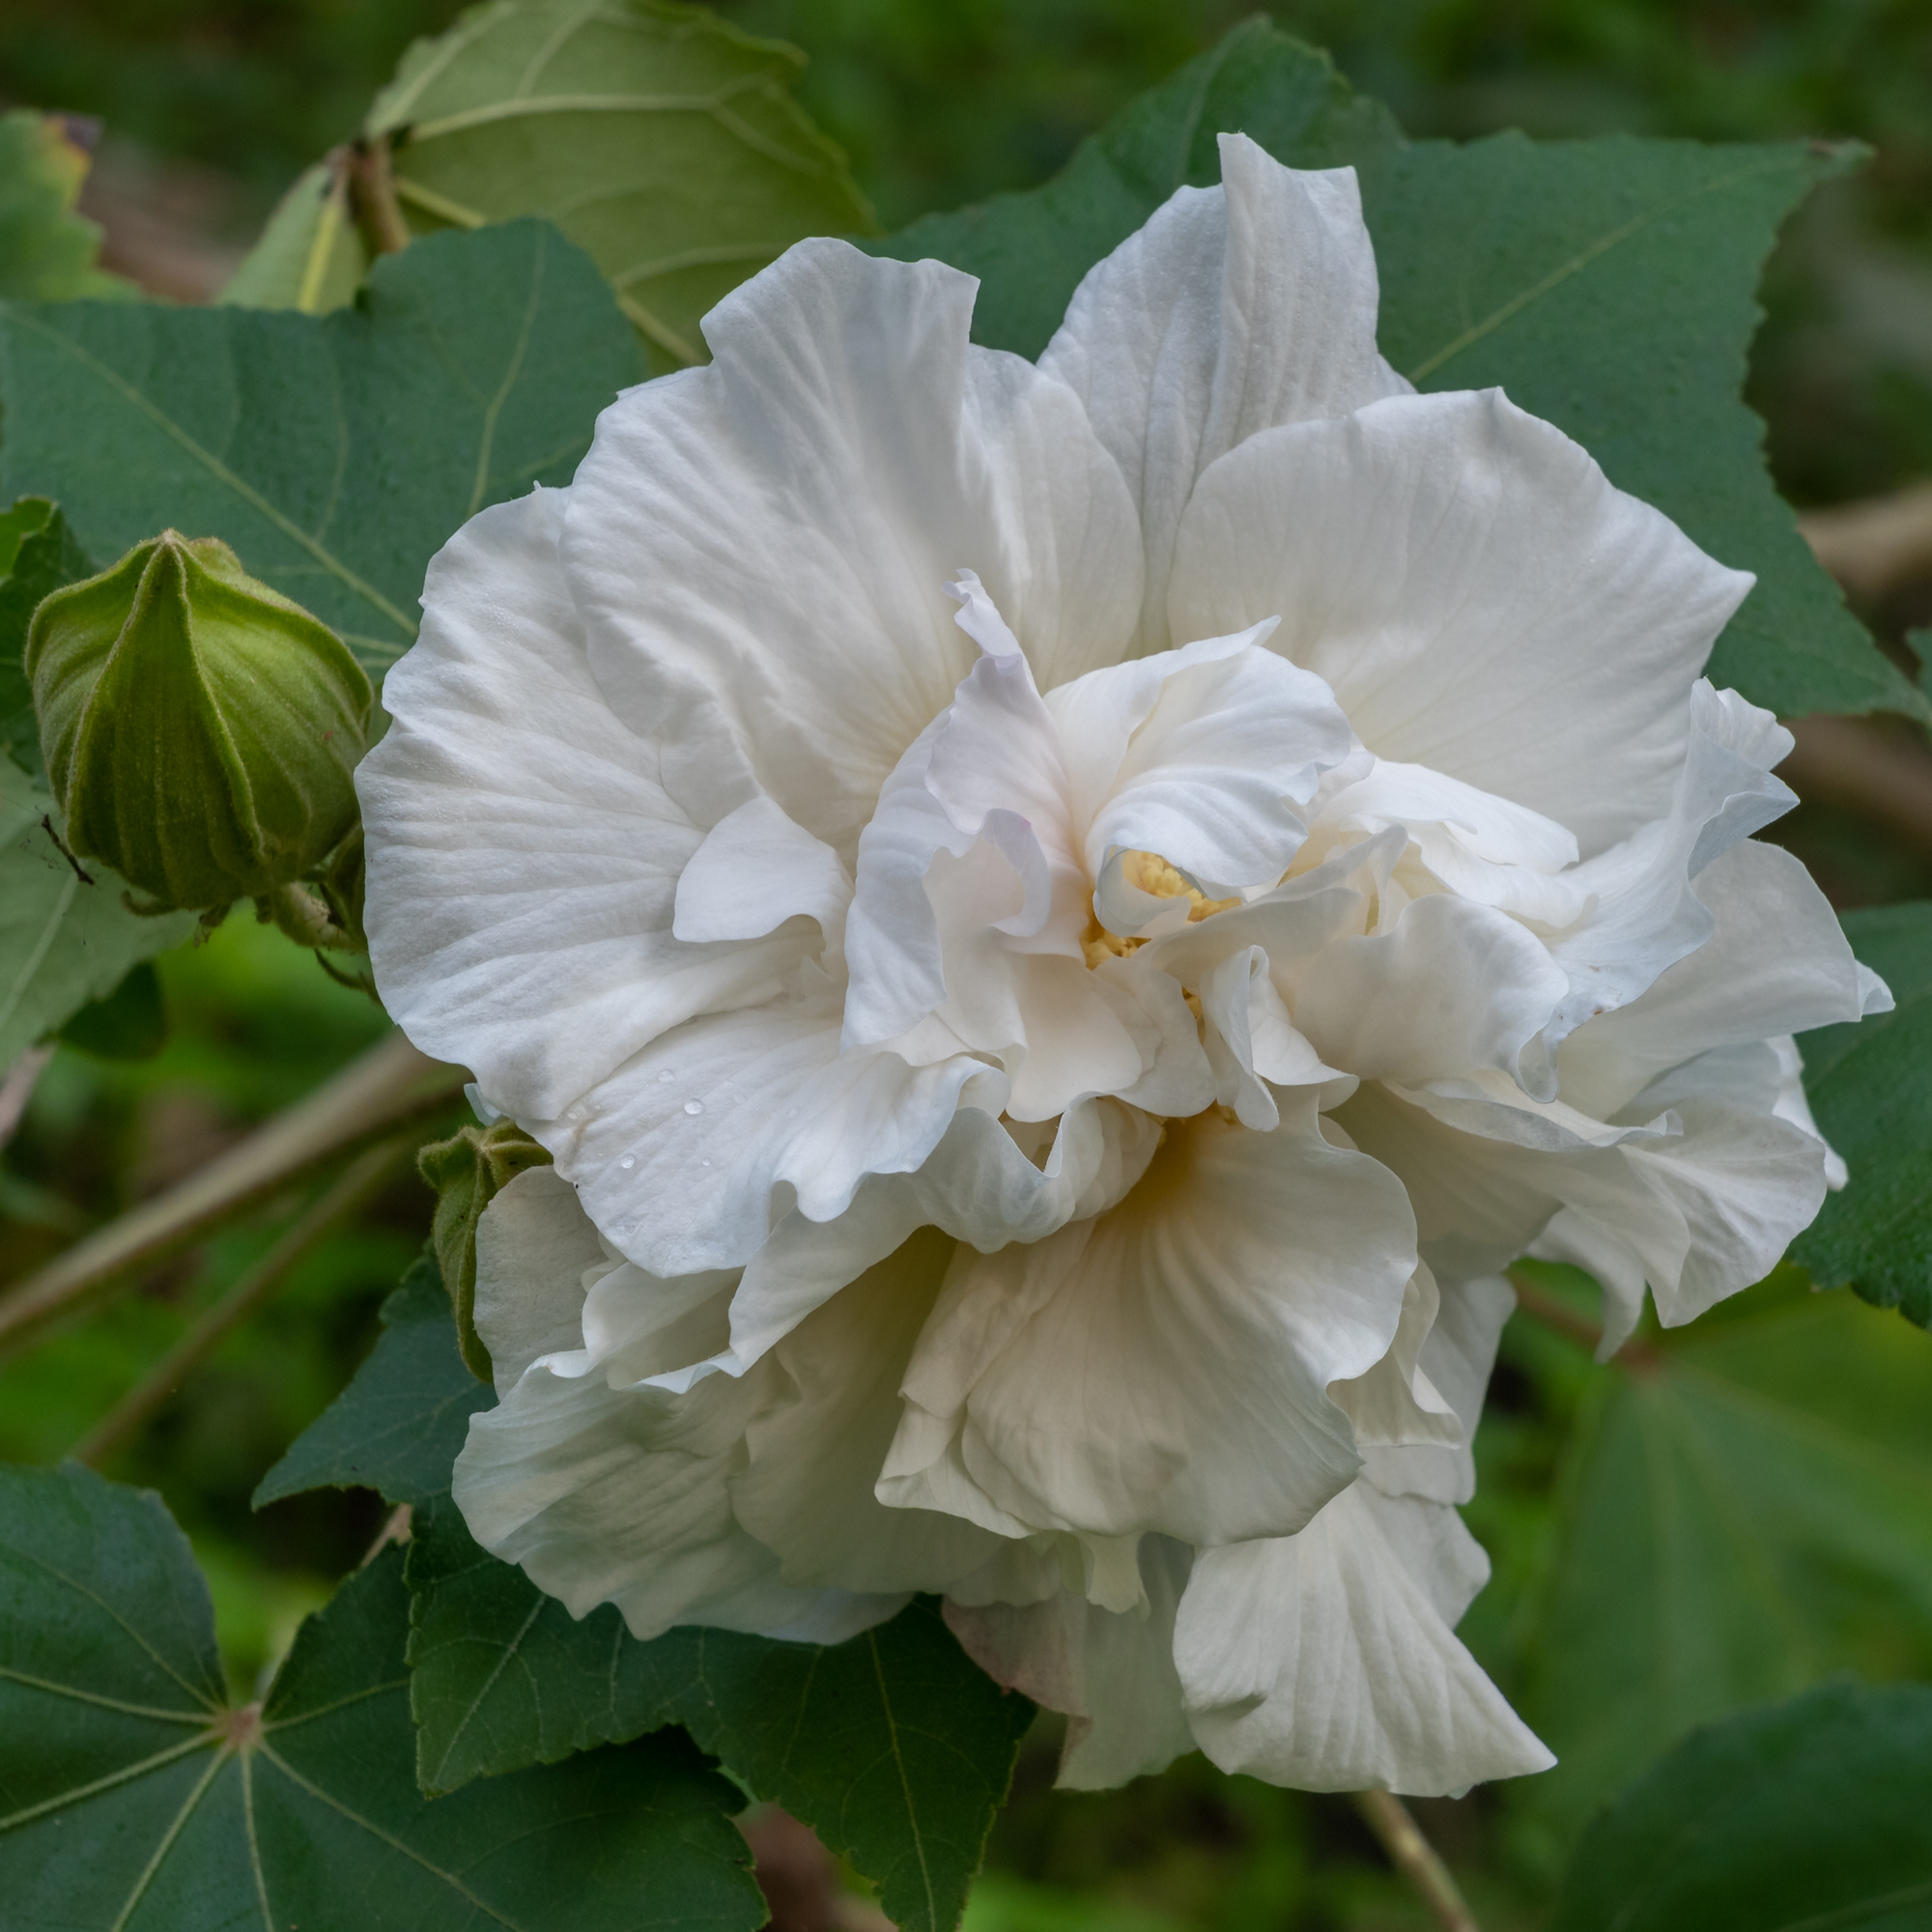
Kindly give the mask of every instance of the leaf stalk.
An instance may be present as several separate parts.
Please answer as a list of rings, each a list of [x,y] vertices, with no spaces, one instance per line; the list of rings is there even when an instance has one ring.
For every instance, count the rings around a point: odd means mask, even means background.
[[[1367,1790],[1350,1794],[1352,1802],[1402,1877],[1409,1884],[1443,1932],[1480,1932],[1480,1928],[1449,1870],[1399,1797],[1383,1790]]]

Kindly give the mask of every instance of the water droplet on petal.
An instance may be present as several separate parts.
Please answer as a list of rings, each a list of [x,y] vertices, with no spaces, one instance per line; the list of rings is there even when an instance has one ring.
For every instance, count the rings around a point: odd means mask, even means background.
[[[670,1084],[674,1078],[673,1072],[668,1069],[664,1069],[657,1075],[658,1084]]]
[[[634,1168],[636,1164],[635,1156],[627,1154],[621,1158],[619,1165],[623,1170],[628,1171]]]
[[[700,1165],[705,1168],[709,1168],[713,1163],[708,1159],[702,1159]]]
[[[703,1113],[703,1103],[696,1099],[688,1099],[684,1104],[683,1110],[687,1116],[696,1116]]]

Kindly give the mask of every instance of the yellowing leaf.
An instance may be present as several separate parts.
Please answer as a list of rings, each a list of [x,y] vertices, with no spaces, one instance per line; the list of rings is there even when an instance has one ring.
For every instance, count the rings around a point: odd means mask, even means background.
[[[60,117],[17,109],[0,116],[0,297],[45,299],[132,295],[131,285],[97,268],[101,237],[98,226],[73,212],[89,164],[87,153],[72,140]]]
[[[388,162],[397,212],[412,233],[473,227],[533,213],[550,216],[593,256],[662,369],[704,359],[697,320],[727,292],[806,235],[870,233],[873,220],[839,154],[794,102],[788,90],[804,60],[792,47],[753,38],[700,9],[638,0],[491,0],[437,38],[416,43],[370,110],[363,136]],[[228,294],[230,299],[316,311],[347,299],[370,261],[345,157],[309,171],[290,193]]]

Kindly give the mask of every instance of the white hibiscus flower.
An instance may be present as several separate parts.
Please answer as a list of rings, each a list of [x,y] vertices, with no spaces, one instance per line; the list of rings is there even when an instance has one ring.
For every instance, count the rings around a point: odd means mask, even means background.
[[[1833,1162],[1805,1110],[1789,1035],[1883,1002],[1798,863],[1747,836],[1786,808],[1780,726],[1697,673],[1748,583],[1606,480],[1584,451],[1495,392],[1416,396],[1377,354],[1375,267],[1351,172],[1294,173],[1227,136],[1223,189],[1182,191],[1087,277],[1039,366],[969,344],[975,282],[940,264],[878,262],[834,241],[801,243],[708,317],[713,363],[629,391],[607,412],[574,483],[477,516],[431,566],[421,639],[387,681],[394,726],[362,767],[374,969],[395,1017],[555,1153],[497,1197],[479,1234],[478,1316],[502,1400],[472,1426],[454,1492],[476,1536],[579,1612],[611,1601],[641,1637],[682,1622],[836,1639],[936,1590],[965,1646],[1002,1680],[1072,1716],[1065,1781],[1112,1784],[1199,1745],[1219,1764],[1297,1785],[1442,1792],[1550,1762],[1452,1634],[1488,1566],[1454,1510],[1473,1487],[1468,1444],[1511,1293],[1496,1272],[1523,1250],[1578,1262],[1605,1284],[1609,1343],[1635,1323],[1645,1284],[1671,1324],[1761,1275],[1820,1205]]]

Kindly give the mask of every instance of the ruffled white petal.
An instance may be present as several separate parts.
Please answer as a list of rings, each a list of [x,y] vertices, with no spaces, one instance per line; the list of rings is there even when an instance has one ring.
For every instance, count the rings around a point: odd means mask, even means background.
[[[1067,1789],[1106,1789],[1161,1770],[1192,1747],[1173,1654],[1176,1610],[1190,1567],[1191,1551],[1165,1538],[1140,1539],[1137,1567],[1147,1602],[1127,1611],[1104,1610],[1076,1592],[1063,1592],[1022,1606],[1002,1602],[971,1606],[948,1600],[944,1616],[964,1648],[998,1683],[1069,1718],[1057,1783]]]
[[[525,1571],[580,1617],[606,1601],[617,1605],[635,1635],[646,1639],[682,1621],[833,1641],[893,1614],[902,1598],[786,1587],[780,1579],[778,1558],[737,1525],[725,1481],[742,1459],[745,1423],[771,1395],[759,1380],[715,1378],[687,1397],[613,1386],[591,1366],[557,1375],[539,1356],[524,1369],[497,1407],[474,1418],[453,1474],[453,1496],[480,1544]],[[583,1300],[582,1274],[609,1265],[594,1230],[555,1170],[538,1168],[517,1178],[493,1201],[479,1229],[476,1321],[494,1359],[513,1366],[536,1336],[564,1332]]]
[[[651,1039],[696,1013],[767,996],[821,937],[803,923],[755,945],[690,945],[673,937],[673,902],[679,874],[705,833],[663,789],[658,750],[613,717],[589,669],[582,634],[556,554],[560,493],[542,492],[485,511],[457,533],[429,567],[421,639],[388,675],[384,697],[394,723],[355,774],[369,849],[367,917],[374,972],[388,1010],[425,1052],[470,1066],[494,1105],[520,1118],[558,1115]]]
[[[1109,1538],[1153,1529],[1198,1545],[1290,1531],[1304,1522],[1359,1466],[1346,1417],[1326,1394],[1330,1382],[1365,1373],[1391,1344],[1414,1261],[1407,1207],[1391,1176],[1321,1137],[1311,1091],[1300,1090],[1273,1134],[1225,1127],[1215,1116],[1171,1125],[1156,1163],[1112,1213],[1069,1226],[1054,1238],[982,1260],[961,1252],[906,1375],[907,1412],[879,1493],[896,1503],[960,1509],[1007,1534],[1052,1528]]]
[[[998,1106],[1004,1085],[997,1071],[961,1057],[916,1068],[893,1052],[839,1053],[838,986],[808,966],[818,979],[794,997],[692,1021],[664,1035],[631,1059],[562,1118],[524,1122],[555,1155],[560,1171],[580,1187],[586,1211],[620,1251],[655,1275],[678,1276],[750,1262],[787,1208],[820,1223],[842,1215],[867,1175],[915,1171],[929,1157],[959,1106],[983,1093]]]
[[[1687,1097],[1677,1108],[1684,1126],[1681,1136],[1623,1146],[1607,1160],[1571,1159],[1559,1180],[1564,1208],[1531,1251],[1548,1258],[1578,1262],[1589,1251],[1627,1284],[1638,1263],[1664,1326],[1679,1326],[1770,1272],[1793,1237],[1816,1216],[1825,1197],[1827,1149],[1815,1135],[1774,1114]],[[1634,1328],[1638,1311],[1607,1282],[1603,1353],[1613,1351]]]
[[[1581,1027],[1565,1040],[1559,1056],[1563,1096],[1586,1112],[1611,1118],[1658,1074],[1705,1051],[1857,1019],[1878,1008],[1833,912],[1797,858],[1776,846],[1744,841],[1719,856],[1698,873],[1691,889],[1711,918],[1711,937],[1663,972],[1638,999]]]
[[[1323,850],[1326,838],[1350,831],[1378,832],[1392,824],[1406,828],[1421,867],[1440,887],[1478,903],[1495,907],[1550,931],[1571,925],[1589,909],[1586,892],[1557,875],[1578,860],[1578,844],[1571,831],[1539,813],[1423,767],[1375,758],[1367,774],[1330,792],[1322,801],[1315,847]]]
[[[1605,1353],[1621,1345],[1635,1324],[1646,1281],[1665,1325],[1681,1323],[1768,1273],[1793,1236],[1814,1217],[1825,1194],[1827,1151],[1820,1141],[1769,1111],[1777,1087],[1776,1057],[1766,1051],[1762,1103],[1742,1105],[1690,1086],[1649,1122],[1605,1125],[1559,1103],[1538,1106],[1497,1081],[1450,1083],[1396,1094],[1367,1085],[1335,1117],[1363,1150],[1401,1175],[1417,1217],[1420,1251],[1440,1275],[1491,1273],[1523,1251],[1583,1266],[1605,1288]]]
[[[1548,1032],[1551,1048],[1586,1020],[1629,1004],[1650,987],[1663,971],[1706,943],[1715,930],[1714,916],[1691,883],[1716,859],[1796,804],[1795,795],[1770,771],[1789,751],[1793,740],[1770,714],[1698,678],[1690,693],[1689,747],[1666,812],[1574,870],[1568,877],[1596,901],[1588,917],[1551,943],[1551,956],[1570,974],[1572,989]]]
[[[1413,1494],[1441,1504],[1466,1504],[1475,1494],[1474,1438],[1502,1329],[1516,1306],[1516,1292],[1505,1278],[1490,1275],[1465,1282],[1439,1284],[1437,1316],[1422,1347],[1419,1367],[1433,1387],[1450,1404],[1461,1425],[1461,1440],[1452,1443],[1365,1445],[1363,1478],[1388,1495]]]
[[[1309,1790],[1382,1788],[1422,1797],[1459,1793],[1478,1781],[1545,1770],[1554,1762],[1453,1634],[1453,1626],[1488,1576],[1488,1560],[1451,1509],[1411,1497],[1388,1497],[1360,1481],[1339,1495],[1298,1535],[1201,1551],[1178,1614],[1176,1652],[1192,1735],[1217,1766]]]
[[[1357,1449],[1430,1446],[1455,1449],[1467,1439],[1462,1417],[1435,1386],[1421,1363],[1422,1350],[1436,1322],[1440,1301],[1437,1284],[1426,1265],[1419,1265],[1405,1290],[1401,1318],[1395,1337],[1383,1358],[1363,1375],[1330,1384],[1330,1396],[1349,1415]]]
[[[1244,439],[1279,424],[1340,413],[1407,387],[1376,352],[1378,283],[1353,170],[1307,172],[1285,169],[1244,135],[1221,135],[1222,188],[1180,190],[1137,232],[1085,276],[1040,363],[1075,390],[1134,495],[1146,539],[1147,587],[1137,644],[1143,653],[1215,631],[1168,627],[1166,586],[1178,526],[1199,473]]]
[[[1242,637],[1208,640],[1083,677],[1041,699],[1025,658],[1004,650],[999,614],[968,574],[956,587],[987,651],[892,775],[861,841],[846,949],[851,974],[841,1037],[848,1047],[891,1043],[916,1063],[966,1050],[1000,1061],[1012,1084],[1005,1104],[1016,1121],[1050,1121],[1086,1094],[1141,1095],[1162,1058],[1161,1083],[1198,1078],[1200,1053],[1174,1036],[1172,1001],[1141,977],[1090,971],[1086,946],[1094,919],[1116,935],[1184,923],[1191,908],[1183,894],[1159,898],[1125,879],[1125,854],[1158,852],[1216,893],[1269,886],[1283,874],[1305,835],[1300,812],[1327,768],[1350,754],[1350,732],[1320,682]]]
[[[1020,359],[968,345],[975,282],[941,264],[876,261],[838,241],[800,243],[712,310],[704,325],[713,363],[629,392],[605,413],[570,492],[564,548],[593,663],[609,704],[664,749],[666,784],[708,824],[760,790],[849,862],[887,775],[971,668],[976,655],[943,589],[962,564],[978,572],[1049,682],[1119,658],[1130,637],[1142,591],[1139,536],[1125,488],[1070,390]]]
[[[1327,680],[1364,743],[1379,757],[1422,765],[1541,813],[1572,831],[1588,854],[1665,812],[1687,746],[1686,697],[1712,643],[1752,581],[1709,559],[1662,515],[1613,488],[1584,450],[1495,391],[1392,398],[1337,420],[1300,422],[1250,437],[1200,477],[1180,526],[1170,590],[1170,622],[1178,636],[1222,635],[1272,614],[1283,618],[1270,645]]]
[[[776,1397],[746,1425],[747,1464],[727,1484],[737,1520],[778,1557],[786,1584],[877,1594],[942,1589],[995,1558],[1000,1539],[953,1515],[886,1507],[874,1498],[873,1487],[899,1420],[898,1387],[917,1335],[930,1310],[953,1248],[952,1240],[927,1228],[845,1288],[774,1347]]]
[[[1376,935],[1337,939],[1294,974],[1291,1004],[1295,1025],[1326,1064],[1356,1075],[1412,1085],[1488,1068],[1499,1071],[1535,1092],[1553,1095],[1556,1082],[1539,1038],[1571,984],[1542,943],[1516,920],[1489,906],[1438,894],[1411,901],[1388,929]]]
[[[1321,682],[1263,648],[1272,622],[1097,673],[1052,693],[1047,701],[1068,751],[1077,806],[1087,805],[1084,845],[1088,872],[1100,887],[1095,910],[1113,931],[1138,931],[1141,923],[1111,927],[1105,877],[1110,856],[1119,850],[1153,851],[1189,874],[1210,897],[1276,883],[1306,837],[1300,810],[1314,795],[1321,773],[1345,759],[1353,744],[1348,722]]]
[[[1133,1108],[1089,1100],[1068,1111],[1033,1158],[992,1114],[978,1106],[962,1106],[952,1118],[932,1156],[915,1173],[871,1175],[858,1187],[847,1209],[832,1221],[814,1221],[796,1208],[784,1216],[744,1270],[729,1306],[729,1345],[665,1386],[688,1386],[697,1376],[721,1370],[735,1376],[867,1268],[893,1253],[920,1228],[930,1226],[984,1251],[1041,1239],[1071,1220],[1106,1211],[1137,1181],[1158,1143],[1158,1126]]]
[[[712,827],[679,874],[674,902],[673,936],[693,942],[760,939],[793,916],[815,920],[830,945],[838,946],[852,884],[836,853],[790,819],[772,800],[761,796],[749,800]]]

